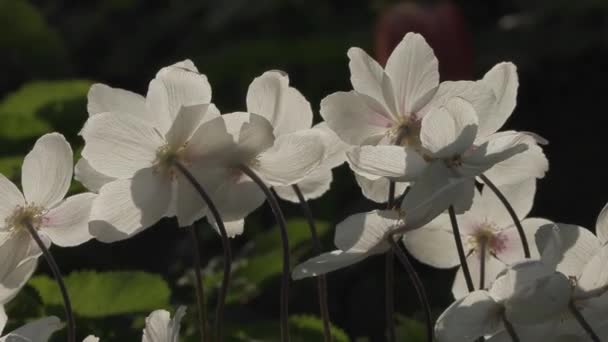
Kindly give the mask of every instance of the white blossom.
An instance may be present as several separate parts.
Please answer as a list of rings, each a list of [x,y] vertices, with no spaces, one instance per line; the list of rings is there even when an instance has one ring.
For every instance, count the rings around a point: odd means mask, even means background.
[[[0,342],[47,342],[52,334],[63,327],[63,325],[57,317],[47,317],[28,323],[21,327],[5,335],[2,335],[7,321],[7,316],[5,312],[4,307],[0,304]]]

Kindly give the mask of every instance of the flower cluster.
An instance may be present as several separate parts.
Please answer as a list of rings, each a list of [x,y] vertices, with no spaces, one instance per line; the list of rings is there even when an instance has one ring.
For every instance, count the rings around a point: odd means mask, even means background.
[[[477,81],[440,82],[437,58],[422,36],[409,32],[395,49],[384,68],[358,47],[348,51],[352,91],[332,93],[321,102],[320,113],[324,121],[313,126],[313,113],[310,103],[290,82],[284,71],[267,71],[252,81],[246,95],[246,111],[222,114],[212,101],[211,85],[189,59],[161,69],[150,83],[146,96],[101,84],[92,85],[88,95],[88,120],[80,132],[85,144],[73,176],[91,191],[65,198],[72,179],[72,150],[62,135],[53,132],[40,138],[23,163],[21,182],[23,193],[10,181],[0,174],[0,332],[8,319],[2,306],[12,299],[33,273],[43,253],[61,285],[61,275],[48,249],[53,244],[63,247],[76,246],[93,238],[108,243],[130,238],[166,217],[176,217],[179,227],[189,227],[204,217],[221,235],[225,254],[224,295],[218,302],[216,340],[221,340],[221,309],[230,276],[230,246],[227,238],[243,233],[246,217],[268,200],[281,228],[284,257],[281,311],[283,341],[289,340],[287,295],[289,280],[323,275],[377,254],[394,252],[408,268],[407,256],[399,246],[400,242],[418,261],[439,268],[459,267],[452,289],[455,301],[434,324],[428,314],[428,341],[471,341],[482,337],[495,341],[577,340],[608,335],[608,207],[602,211],[594,235],[582,227],[552,222],[542,218],[527,218],[534,201],[537,179],[544,177],[549,165],[541,147],[548,142],[530,132],[499,131],[517,106],[518,74],[513,63],[499,63]],[[306,201],[320,197],[330,189],[333,168],[348,163],[365,198],[387,204],[386,208],[351,215],[336,226],[334,251],[319,254],[289,270],[288,233],[276,197],[306,206]],[[172,319],[167,311],[157,310],[147,318],[142,342],[176,342],[185,309],[179,308]],[[45,341],[62,324],[52,316],[32,323],[9,334],[30,341]],[[69,341],[75,341],[67,299]],[[84,340],[92,342],[100,340],[91,335]],[[418,278],[409,270],[414,283]]]

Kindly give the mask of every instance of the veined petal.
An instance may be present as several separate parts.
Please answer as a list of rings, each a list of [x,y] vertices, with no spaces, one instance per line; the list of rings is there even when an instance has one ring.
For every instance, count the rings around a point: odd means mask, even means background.
[[[536,178],[530,178],[520,183],[514,184],[497,186],[500,191],[505,197],[514,210],[520,220],[524,219],[530,211],[534,202],[534,198],[536,190]],[[480,207],[478,212],[489,222],[493,223],[499,228],[511,226],[514,222],[503,204],[492,190],[488,186],[484,186],[479,204]]]
[[[260,176],[271,185],[289,185],[297,183],[303,179],[321,163],[325,154],[325,146],[319,138],[318,134],[311,130],[307,130],[280,136],[275,142],[273,147],[263,152],[257,157],[257,161],[252,166],[253,169],[259,172]]]
[[[325,155],[323,160],[321,166],[330,169],[332,169],[340,165],[346,161],[346,152],[350,147],[348,144],[344,143],[332,129],[328,126],[326,122],[322,122],[315,125],[315,126],[311,129],[319,134],[325,146]]]
[[[473,108],[469,103],[459,98],[453,98],[447,102],[445,106],[435,108],[429,111],[422,120],[420,137],[423,147],[431,153],[432,157],[440,159],[445,159],[460,156],[472,146],[477,133],[477,117]]]
[[[74,179],[78,181],[91,191],[98,192],[101,187],[106,184],[117,179],[103,174],[94,169],[90,164],[85,158],[81,158],[76,164],[74,171]]]
[[[604,244],[608,243],[608,204],[606,204],[598,216],[598,218],[596,224],[596,234],[601,243]]]
[[[36,268],[38,256],[42,253],[31,241],[31,237],[26,233],[17,233],[12,235],[0,245],[0,305],[9,301],[14,297],[30,278]]]
[[[403,242],[407,250],[419,261],[436,268],[451,268],[459,265],[459,258],[455,247],[454,236],[451,230],[449,229],[450,225],[448,214],[441,214],[428,224],[421,228],[405,233]]]
[[[218,169],[219,174],[214,177],[209,177],[208,180],[204,180],[203,183],[209,189],[208,191],[225,222],[237,221],[244,218],[263,204],[266,199],[265,195],[256,184],[239,170],[223,169]]]
[[[460,98],[471,104],[477,115],[480,117],[488,111],[492,110],[496,100],[496,98],[491,88],[475,81],[445,81],[440,83],[437,91],[434,96],[417,114],[418,118],[421,118],[434,108],[446,105],[452,98]],[[479,136],[479,130],[477,135]]]
[[[142,342],[178,342],[181,323],[186,311],[185,306],[180,306],[176,311],[173,319],[171,319],[169,311],[163,310],[157,310],[153,312],[146,318],[146,322],[142,338]]]
[[[294,280],[298,280],[310,277],[314,277],[328,273],[354,264],[368,257],[370,255],[366,253],[350,252],[346,252],[339,250],[335,250],[335,251],[324,253],[316,257],[314,257],[296,266],[292,272],[292,277]]]
[[[90,232],[97,239],[104,242],[111,242],[121,239],[125,239],[151,226],[161,219],[167,211],[172,196],[171,180],[156,173],[149,167],[137,172],[133,178],[128,180],[117,180],[107,184],[101,188],[99,195],[94,201],[90,221]]]
[[[2,194],[2,200],[0,200],[0,222],[4,222],[6,218],[10,216],[13,212],[17,206],[22,206],[25,204],[25,200],[22,194],[17,187],[17,186],[4,176],[5,175],[0,174],[0,194]]]
[[[176,203],[176,214],[179,227],[186,227],[191,225],[204,216],[207,208],[207,205],[195,188],[183,174],[179,170],[176,174],[176,180],[177,190],[174,194]],[[206,189],[205,182],[198,180],[198,182],[206,192],[213,191],[213,189]],[[199,174],[191,171],[190,172],[196,179]]]
[[[328,191],[333,178],[332,171],[325,168],[320,167],[309,174],[303,179],[297,183],[298,186],[304,197],[308,200],[312,200],[320,197]],[[293,186],[274,186],[273,188],[279,197],[282,199],[296,204],[300,202],[292,187]]]
[[[380,178],[376,180],[371,180],[365,177],[359,175],[355,173],[355,179],[357,183],[361,189],[364,196],[368,199],[377,203],[386,203],[388,199],[389,189],[390,185],[390,181],[386,178]],[[410,184],[406,182],[395,182],[395,192],[396,196],[403,194],[406,189]]]
[[[5,336],[7,342],[17,341],[20,342],[44,342],[48,341],[51,335],[55,332],[63,328],[64,324],[57,317],[51,316],[52,317],[47,317],[28,323]]]
[[[139,169],[150,167],[155,159],[158,148],[164,145],[164,141],[157,130],[143,121],[133,116],[124,116],[107,113],[102,113],[89,118],[83,130],[82,135],[86,143],[83,150],[82,155],[96,171],[111,177],[120,178],[131,178]]]
[[[281,135],[311,128],[313,116],[310,104],[298,90],[289,86],[289,79],[286,73],[276,71],[268,71],[253,80],[249,87],[247,95],[247,108],[248,112],[255,113],[264,117],[271,123],[274,128],[274,133],[277,137]]]
[[[41,229],[43,233],[49,237],[54,244],[65,247],[77,246],[93,238],[89,231],[89,220],[94,199],[98,195],[91,193],[82,193],[70,197],[48,212],[44,217],[44,225]]]
[[[386,238],[388,233],[399,226],[401,222],[397,212],[390,210],[375,211],[355,214],[350,216],[336,226],[334,242],[339,249],[346,252],[360,253],[381,252],[389,248]]]
[[[582,290],[588,292],[598,291],[603,292],[608,292],[608,245],[603,245],[587,263],[584,267],[577,283],[578,287]]]
[[[381,177],[385,177],[397,181],[412,181],[418,178],[426,168],[428,163],[424,159],[414,148],[391,145],[380,145],[376,146],[366,145],[367,146],[355,147],[346,153],[347,160],[352,170],[362,176],[371,180],[376,180]]]
[[[55,133],[51,133],[45,135],[38,139],[33,149],[25,157],[22,168],[22,186],[25,198],[28,203],[50,208],[63,199],[66,194],[71,183],[73,168],[72,150],[69,144],[61,134]]]
[[[523,246],[518,232],[515,226],[511,225],[509,227],[500,231],[499,236],[501,247],[497,248],[496,255],[500,260],[507,264],[512,264],[523,260],[524,258]],[[536,232],[544,226],[553,226],[553,222],[542,218],[527,218],[521,221],[524,232],[528,242],[532,259],[538,259],[540,256],[535,241]]]
[[[484,264],[485,269],[484,278],[484,288],[480,289],[481,273],[481,254],[475,251],[468,255],[466,259],[474,286],[476,290],[486,290],[491,287],[497,276],[505,269],[506,265],[502,262],[487,252]],[[452,288],[452,293],[455,299],[459,299],[467,296],[469,292],[462,267],[460,267],[456,274]],[[453,240],[451,244],[455,244]]]
[[[496,98],[494,108],[482,112],[478,112],[479,118],[479,129],[478,136],[482,137],[490,135],[500,129],[512,113],[516,105],[516,100],[519,83],[516,66],[512,63],[507,63],[503,62],[496,65],[489,71],[485,74],[483,78],[479,83],[483,84],[491,88]]]
[[[355,145],[362,145],[371,138],[379,140],[383,137],[394,123],[392,116],[377,109],[375,105],[370,107],[373,99],[364,95],[353,91],[349,92],[336,92],[324,98],[321,103],[320,113],[327,124],[342,140],[348,144]]]
[[[122,115],[133,115],[140,118],[147,118],[148,115],[144,97],[140,95],[123,89],[110,87],[104,84],[95,83],[90,88],[87,97],[87,110],[90,116],[97,114],[110,112],[115,113],[119,113]]]
[[[502,309],[500,304],[496,303],[485,291],[475,291],[465,297],[458,300],[448,307],[437,320],[435,327],[435,334],[438,342],[467,341],[472,341],[480,337],[496,332],[501,327],[500,313]]]
[[[231,153],[237,149],[237,145],[232,134],[228,130],[227,124],[223,117],[217,117],[201,124],[192,135],[184,151],[186,159],[193,164],[201,163],[204,164],[204,168],[209,167],[209,164],[214,164],[221,163],[220,161],[230,160],[232,158],[236,158]]]
[[[178,147],[183,146],[191,137],[200,125],[208,110],[210,104],[193,104],[195,105],[181,106],[171,127],[166,135],[166,140],[171,146]]]
[[[249,163],[254,158],[274,145],[275,139],[273,132],[273,127],[267,119],[257,114],[242,112],[234,112],[236,113],[225,114],[221,116],[225,121],[226,129],[233,137],[237,144],[236,151],[229,153],[233,156],[229,158],[233,164]]]
[[[392,81],[397,103],[401,114],[408,114],[417,112],[420,108],[430,100],[434,94],[439,83],[438,62],[431,47],[426,42],[424,38],[419,34],[413,33],[408,33],[393,51],[387,62],[385,70]]]
[[[463,158],[462,165],[458,167],[458,171],[461,175],[471,177],[477,176],[499,163],[527,150],[529,146],[524,142],[529,138],[521,134],[519,135],[492,135],[489,140],[480,146],[476,146],[467,154]]]

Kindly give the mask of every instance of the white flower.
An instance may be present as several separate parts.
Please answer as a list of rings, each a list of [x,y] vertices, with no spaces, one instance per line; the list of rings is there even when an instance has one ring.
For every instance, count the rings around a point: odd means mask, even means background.
[[[457,216],[461,237],[469,268],[475,287],[479,289],[480,279],[481,255],[485,255],[484,264],[485,268],[484,289],[489,288],[496,277],[506,266],[524,259],[523,248],[519,235],[509,214],[495,194],[488,188],[484,188],[482,193],[476,190],[472,205],[469,211]],[[404,244],[410,253],[418,260],[431,266],[439,268],[448,268],[455,267],[460,265],[449,215],[444,212],[424,227],[407,233],[404,237]],[[522,223],[530,246],[533,258],[538,258],[538,253],[535,247],[534,238],[536,231],[543,225],[552,223],[548,220],[537,218],[525,218],[532,208],[536,186],[536,179],[531,179],[519,184],[499,187],[501,191],[510,202]],[[469,292],[466,286],[462,269],[458,270],[452,291],[456,299],[461,298]]]
[[[22,166],[22,174],[21,181],[24,194],[9,180],[0,174],[0,193],[4,194],[0,207],[0,241],[10,235],[21,234],[29,234],[26,228],[28,224],[37,230],[42,239],[63,247],[79,245],[91,239],[88,229],[88,223],[91,206],[96,195],[91,193],[84,193],[72,196],[64,199],[71,183],[73,163],[71,147],[62,135],[54,132],[43,136],[37,140],[33,149],[26,156]]]
[[[142,342],[178,342],[179,338],[180,328],[181,321],[185,314],[186,310],[185,306],[180,306],[176,311],[172,320],[169,312],[165,310],[158,310],[151,313],[146,319],[146,324],[143,333]]]
[[[267,118],[274,128],[273,132],[276,138],[296,132],[303,134],[309,133],[321,139],[325,146],[326,152],[317,168],[297,183],[305,198],[310,199],[318,198],[328,191],[333,177],[331,170],[345,161],[345,152],[349,145],[341,141],[333,131],[324,123],[317,124],[311,129],[313,118],[312,110],[309,103],[297,89],[289,86],[289,78],[285,73],[278,71],[269,71],[254,79],[250,85],[247,95],[247,111]],[[274,188],[280,198],[296,203],[300,203],[291,186],[275,186]]]
[[[525,261],[511,266],[499,276],[488,291],[478,290],[471,293],[455,302],[438,318],[435,328],[435,333],[438,341],[471,341],[479,337],[499,333],[502,328],[502,314],[511,323],[516,325],[515,329],[518,334],[520,326],[534,326],[551,320],[558,316],[568,305],[570,285],[566,277],[539,261]]]
[[[31,322],[3,336],[1,336],[7,321],[7,317],[2,305],[0,305],[0,337],[0,342],[47,342],[52,334],[63,327],[63,325],[57,317],[48,317]]]
[[[225,145],[232,141],[218,112],[210,102],[211,90],[205,76],[200,74],[191,62],[186,61],[161,69],[150,83],[146,98],[129,92],[100,85],[94,85],[89,93],[89,109],[90,117],[81,133],[86,143],[82,153],[84,160],[76,169],[79,173],[78,178],[86,185],[99,190],[99,195],[94,203],[91,215],[91,232],[97,239],[108,242],[127,238],[154,224],[163,217],[177,216],[179,226],[188,226],[205,214],[205,207],[196,191],[183,175],[175,169],[174,162],[179,162],[198,175],[207,191],[211,192],[214,182],[205,176],[205,171],[197,168],[203,162],[210,162],[221,150],[216,149],[216,144]]]
[[[83,341],[84,342],[99,342],[100,340],[99,338],[93,335],[90,335],[86,337]]]
[[[321,102],[321,115],[342,140],[352,145],[394,145],[415,148],[420,144],[421,121],[433,108],[444,106],[452,97],[461,97],[472,103],[475,111],[480,112],[489,110],[495,101],[492,90],[483,84],[469,81],[439,83],[438,63],[432,50],[420,34],[408,33],[391,54],[384,69],[361,49],[352,47],[348,52],[350,60],[351,82],[355,91],[345,92],[338,92],[328,96]],[[360,173],[355,169],[358,175],[358,182],[367,197],[378,202],[386,202],[388,193],[388,180]],[[401,193],[406,185],[398,183],[396,193]]]
[[[38,258],[41,253],[38,247],[32,239],[26,234],[14,234],[0,244],[0,273],[0,305],[4,304],[8,302],[17,295],[18,291],[24,286],[36,269]]]

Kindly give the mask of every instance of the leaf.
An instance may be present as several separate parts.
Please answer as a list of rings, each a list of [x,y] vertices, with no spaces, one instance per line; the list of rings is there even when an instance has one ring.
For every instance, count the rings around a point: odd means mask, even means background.
[[[73,272],[64,278],[72,303],[75,313],[83,317],[95,318],[130,313],[148,312],[169,306],[170,289],[161,276],[142,272],[105,272],[84,271],[80,272]],[[31,279],[29,284],[37,290],[45,306],[62,306],[63,302],[58,287],[52,279],[47,276],[38,276]]]
[[[396,328],[397,340],[401,341],[416,342],[423,342],[427,341],[425,329],[425,325],[419,321],[399,315],[397,315],[397,326]]]

